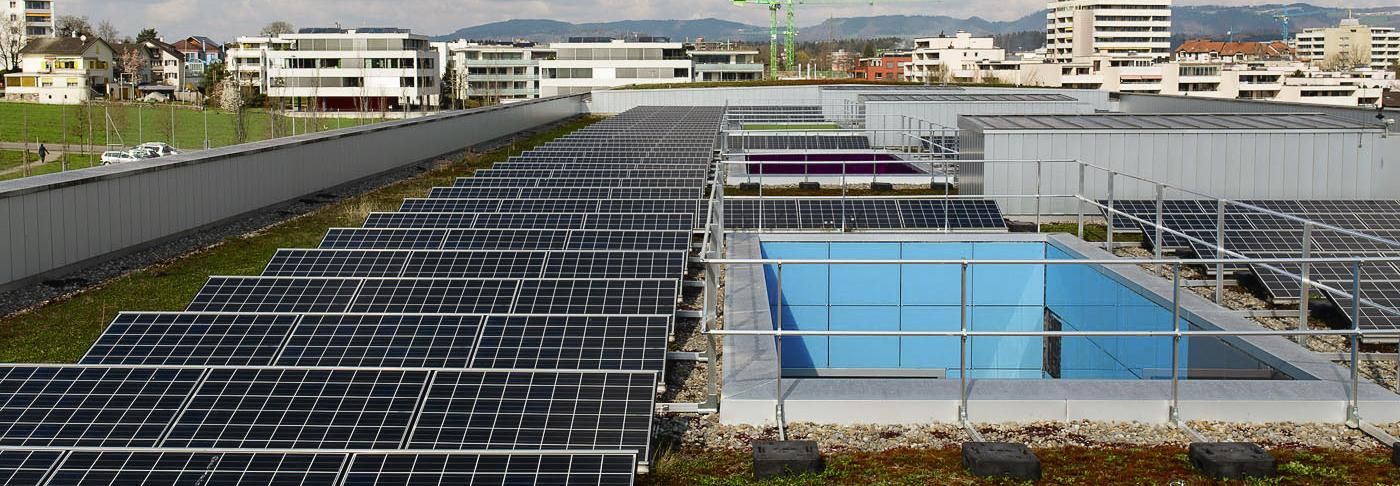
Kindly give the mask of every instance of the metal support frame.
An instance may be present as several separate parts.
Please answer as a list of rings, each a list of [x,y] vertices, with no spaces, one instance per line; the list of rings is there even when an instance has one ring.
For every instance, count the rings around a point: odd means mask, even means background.
[[[1116,219],[1115,198],[1115,186],[1116,172],[1108,171],[1108,213],[1106,216],[1106,248],[1111,254],[1114,249],[1114,220]]]
[[[1297,330],[1305,330],[1309,328],[1310,300],[1311,293],[1310,282],[1310,265],[1305,261],[1301,263],[1300,282],[1299,309]],[[1301,254],[1304,261],[1311,256],[1311,243],[1312,227],[1311,223],[1304,223]],[[1306,336],[1300,336],[1298,342],[1306,347],[1308,340]]]
[[[1225,224],[1226,202],[1223,198],[1217,201],[1217,216],[1215,232],[1216,236],[1216,249],[1215,256],[1218,258],[1223,258],[1225,253]],[[1224,263],[1217,263],[1215,266],[1215,286],[1214,301],[1218,304],[1223,304],[1224,300]]]
[[[1085,236],[1085,222],[1084,203],[1083,201],[1086,197],[1086,182],[1087,166],[1080,162],[1078,165],[1079,176],[1078,181],[1078,197],[1076,201],[1077,221],[1077,235],[1082,241]]]
[[[776,329],[781,332],[775,336],[776,366],[775,382],[776,390],[775,418],[778,431],[779,440],[787,441],[786,434],[784,403],[785,399],[782,379],[783,369],[782,352],[783,308],[782,304],[783,296],[783,265],[780,261],[776,267]]]

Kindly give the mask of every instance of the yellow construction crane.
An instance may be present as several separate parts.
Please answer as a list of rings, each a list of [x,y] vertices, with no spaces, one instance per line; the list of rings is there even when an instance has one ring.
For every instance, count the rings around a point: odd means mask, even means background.
[[[736,6],[755,5],[767,7],[770,11],[770,76],[776,79],[779,70],[778,66],[779,52],[778,42],[779,34],[779,10],[786,10],[786,30],[784,34],[785,53],[783,65],[784,70],[792,70],[796,63],[796,39],[797,35],[796,16],[796,5],[850,5],[862,3],[873,6],[877,0],[731,0]],[[930,1],[928,0],[878,0],[887,3],[893,1]]]

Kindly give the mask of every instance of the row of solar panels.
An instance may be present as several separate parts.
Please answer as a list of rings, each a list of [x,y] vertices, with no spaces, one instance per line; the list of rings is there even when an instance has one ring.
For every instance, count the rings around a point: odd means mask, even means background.
[[[999,207],[994,201],[965,199],[894,199],[826,198],[775,198],[727,199],[724,206],[724,223],[726,228],[778,230],[830,230],[835,229],[858,230],[906,230],[941,229],[1005,231],[1007,226]]]
[[[1227,206],[1222,214],[1216,200],[1163,200],[1162,216],[1163,226],[1189,235],[1197,241],[1163,232],[1163,248],[1188,251],[1200,258],[1214,258],[1221,228],[1224,234],[1223,247],[1228,251],[1254,258],[1302,258],[1306,245],[1309,256],[1315,258],[1400,257],[1400,246],[1315,227],[1305,243],[1303,222],[1234,205]],[[1242,203],[1316,222],[1372,235],[1383,239],[1400,242],[1400,200],[1257,200]],[[1260,263],[1247,265],[1228,265],[1225,270],[1235,272],[1249,270],[1270,299],[1280,303],[1295,302],[1300,298],[1302,266],[1295,264]],[[1392,309],[1400,309],[1400,267],[1390,262],[1373,262],[1361,266],[1361,294],[1363,298]],[[1309,265],[1310,280],[1350,292],[1356,268],[1347,263],[1318,263]],[[1400,317],[1370,305],[1361,308],[1361,327],[1371,329],[1400,329]],[[1158,214],[1156,201],[1130,200],[1113,202],[1114,208],[1149,222],[1155,222]],[[1142,232],[1149,245],[1156,243],[1156,228],[1119,215],[1114,221],[1115,228],[1131,228]],[[1347,295],[1331,292],[1323,292],[1351,319],[1353,300]]]
[[[238,484],[330,486],[343,485],[431,485],[462,484],[485,485],[552,484],[631,485],[636,456],[632,453],[569,454],[398,452],[378,453],[189,451],[167,450],[154,451],[89,449],[55,450],[10,449],[0,451],[0,465],[7,473],[0,485],[125,485],[129,484],[172,485],[203,484],[215,485]]]
[[[727,149],[733,151],[746,151],[757,150],[772,151],[795,150],[867,150],[871,148],[868,138],[864,136],[807,134],[799,135],[768,135],[734,135],[729,137]]]
[[[676,213],[701,214],[706,203],[688,199],[663,200],[659,199],[627,200],[597,199],[544,199],[522,200],[478,199],[406,199],[398,211],[403,213],[418,212],[431,212],[446,213],[455,212],[478,213],[588,213],[621,214]]]
[[[508,224],[522,229],[359,228],[331,230],[322,248],[362,248],[375,251],[282,250],[261,277],[213,277],[183,314],[122,314],[83,360],[93,366],[0,367],[0,447],[161,448],[134,451],[140,458],[124,461],[121,450],[51,450],[29,469],[19,461],[0,464],[5,473],[38,473],[38,483],[141,477],[145,483],[205,470],[198,478],[260,483],[279,477],[291,482],[414,482],[630,484],[633,464],[648,457],[653,402],[690,237],[690,230],[588,230],[588,221],[623,221],[623,214],[582,211],[550,217],[533,214],[376,214],[370,220],[418,224],[437,218],[445,226]],[[663,131],[714,142],[721,113],[713,109],[639,109],[583,130],[591,134],[660,127],[694,118],[699,128]],[[637,191],[631,195],[687,199],[692,205],[673,219],[693,222],[700,186],[685,195]],[[501,191],[501,195],[473,194],[480,198],[529,196],[528,191],[497,187],[441,189]],[[341,466],[320,476],[305,471],[308,460]],[[174,472],[151,462],[211,461]],[[615,192],[576,192],[598,206]],[[582,250],[625,247],[648,251],[499,251],[521,249]],[[651,214],[638,224],[677,226]],[[712,148],[685,155],[706,158]],[[203,456],[186,455],[185,448],[198,448]],[[104,461],[91,460],[91,454],[109,454]],[[467,451],[456,455],[426,450]],[[546,228],[525,229],[533,221]]]
[[[689,230],[695,227],[693,213],[658,214],[558,213],[483,213],[443,212],[409,212],[405,213],[371,213],[363,227],[368,228],[476,229],[571,229],[594,230]]]

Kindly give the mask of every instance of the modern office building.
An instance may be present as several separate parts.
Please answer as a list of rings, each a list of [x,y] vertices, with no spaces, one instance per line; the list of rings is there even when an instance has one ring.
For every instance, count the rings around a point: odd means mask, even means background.
[[[1095,56],[1107,56],[1116,65],[1124,65],[1139,59],[1167,58],[1171,56],[1171,0],[1051,0],[1047,8],[1047,55],[1052,62],[1062,63]]]
[[[453,98],[462,100],[471,99],[491,102],[495,101],[539,98],[540,92],[540,61],[554,58],[555,52],[552,48],[531,43],[502,43],[498,44],[458,41],[446,44],[447,64],[444,75],[444,88],[450,86]]]
[[[1373,27],[1360,24],[1359,19],[1343,19],[1338,27],[1306,29],[1296,35],[1296,45],[1299,58],[1321,66],[1341,68],[1368,67],[1376,69],[1387,69],[1400,62],[1400,32],[1393,28]]]
[[[761,80],[764,76],[764,65],[757,61],[758,50],[735,49],[730,46],[715,44],[697,43],[686,46],[693,63],[693,79],[697,82],[750,81]]]
[[[978,63],[1005,61],[1005,50],[995,46],[993,37],[974,37],[971,33],[959,31],[952,36],[940,35],[936,37],[916,38],[911,62],[906,65],[904,76],[907,80],[926,82],[975,81],[977,75]]]
[[[238,39],[239,47],[230,51],[231,69],[245,86],[254,87],[276,101],[295,110],[318,111],[394,112],[437,105],[439,93],[438,55],[426,36],[417,35],[403,29],[383,28],[344,29],[334,28],[311,28],[273,38],[243,37]]]
[[[587,92],[602,89],[637,84],[692,83],[693,63],[683,44],[663,37],[637,37],[631,40],[577,37],[565,42],[550,45],[557,52],[554,59],[541,61],[540,97]]]

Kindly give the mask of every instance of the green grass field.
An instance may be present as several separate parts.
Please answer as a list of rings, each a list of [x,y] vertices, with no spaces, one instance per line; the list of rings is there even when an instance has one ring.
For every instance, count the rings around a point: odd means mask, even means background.
[[[70,106],[7,102],[0,102],[0,142],[21,143],[25,142],[49,144],[52,151],[65,142],[76,145],[87,143],[90,135],[92,145],[113,145],[132,146],[146,142],[166,142],[180,149],[191,150],[202,148],[205,135],[205,114],[196,107],[177,105],[116,104],[85,106]],[[361,119],[296,119],[278,115],[271,115],[265,110],[255,109],[244,114],[248,142],[308,132],[315,132],[360,125]],[[207,114],[210,147],[233,145],[236,141],[236,115],[210,108]],[[372,123],[380,120],[370,119],[362,122]]]
[[[25,170],[17,169],[24,157],[22,151],[0,150],[0,180],[7,180],[58,172],[65,170],[75,170],[100,165],[100,156],[96,155],[76,154],[67,154],[67,157],[60,159],[53,159],[40,166],[32,166]],[[37,154],[31,151],[28,155],[28,159],[31,163],[37,161]]]
[[[33,309],[0,318],[0,363],[73,363],[80,358],[119,311],[178,311],[184,308],[211,275],[255,275],[261,272],[278,248],[315,248],[330,227],[358,227],[372,211],[396,211],[404,198],[424,196],[433,186],[451,186],[456,177],[464,176],[595,122],[598,118],[574,120],[552,130],[513,143],[510,148],[483,154],[475,154],[406,180],[326,206],[306,215],[247,235],[229,238],[218,245],[117,278],[94,289],[48,303]]]

